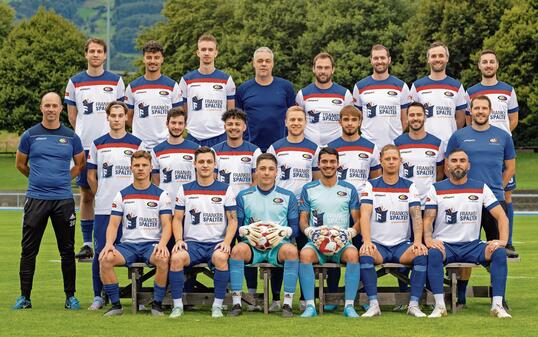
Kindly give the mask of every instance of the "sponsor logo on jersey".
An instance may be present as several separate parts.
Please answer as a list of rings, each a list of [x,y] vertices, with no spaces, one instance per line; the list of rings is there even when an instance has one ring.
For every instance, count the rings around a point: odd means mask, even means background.
[[[172,180],[172,176],[173,170],[168,168],[164,168],[162,169],[163,177],[163,183],[170,183]]]
[[[424,108],[426,112],[426,117],[433,117],[434,108],[435,106],[428,103],[426,103],[422,105],[424,105]]]
[[[348,195],[348,193],[343,191],[338,191],[337,194],[339,196],[344,197]]]
[[[130,156],[132,156],[133,152],[132,150],[124,150],[124,154]]]
[[[146,205],[151,208],[157,207],[158,204],[156,202],[150,201],[151,202],[147,202]]]
[[[444,94],[445,96],[449,97],[453,97],[454,95],[454,93],[449,91],[445,91]]]
[[[364,153],[359,153],[358,156],[363,159],[365,159],[369,158],[369,155]]]
[[[308,154],[303,154],[302,157],[306,159],[312,159],[312,155]]]
[[[203,106],[203,98],[198,98],[197,96],[193,96],[195,97],[192,97],[192,107],[194,111],[198,111],[202,110]]]
[[[430,150],[427,150],[425,153],[426,155],[431,157],[435,156],[435,152]]]
[[[398,196],[399,199],[404,201],[407,200],[408,200],[408,196],[406,195],[402,195],[404,194]]]
[[[217,203],[218,203],[222,202],[222,198],[218,197],[212,197],[211,200],[212,202]]]
[[[68,140],[67,139],[62,137],[63,138],[59,138],[58,141],[59,143],[64,144],[68,143]]]
[[[159,90],[159,94],[162,96],[166,96],[169,95],[169,92],[164,90],[160,91]]]
[[[126,229],[135,229],[136,227],[137,219],[138,217],[131,214],[127,214],[126,218],[127,220],[127,224]]]
[[[360,196],[363,197],[364,196],[368,196],[368,192],[361,192]]]
[[[107,87],[109,86],[105,87],[104,86],[103,91],[108,92],[112,92],[113,90],[113,88],[111,87]]]
[[[218,90],[222,90],[223,88],[223,86],[218,84],[214,84],[216,85],[213,85],[213,89]]]
[[[458,212],[452,209],[448,209],[446,210],[445,211],[445,223],[448,224],[457,224]]]
[[[317,209],[315,209],[312,211],[313,219],[313,223],[314,227],[319,227],[323,226],[323,220],[324,212],[320,213]]]
[[[281,167],[280,165],[281,172],[280,176],[280,180],[288,180],[290,179],[291,167],[288,167],[284,165],[282,165]]]
[[[403,173],[405,178],[412,178],[414,175],[414,168],[415,166],[408,163],[403,163]]]
[[[92,102],[90,102],[86,99],[82,102],[84,110],[83,113],[85,115],[87,115],[92,114],[94,109],[93,106],[94,103]]]
[[[506,101],[508,98],[506,96],[500,95],[498,96],[498,100],[502,101]]]
[[[274,198],[273,201],[275,204],[280,204],[284,202],[284,199],[277,197],[278,198]]]
[[[191,216],[191,223],[192,225],[196,225],[200,224],[200,222],[201,212],[196,210],[197,209],[191,209],[189,212],[189,213]]]
[[[314,124],[319,122],[320,120],[320,112],[317,112],[313,110],[309,110],[308,112],[307,110],[308,122]]]
[[[344,102],[340,99],[334,99],[333,98],[332,103],[338,105],[340,105]]]
[[[114,201],[112,204],[112,208],[117,208],[117,205]]]
[[[367,110],[367,116],[368,118],[372,118],[376,116],[377,114],[377,105],[373,105],[372,103],[368,103],[366,106]]]
[[[224,169],[219,171],[219,175],[221,176],[221,181],[222,181],[227,184],[230,184],[231,172],[224,170]]]
[[[375,207],[375,216],[376,222],[383,223],[387,221],[387,212],[389,212],[381,207],[377,207],[376,209]]]
[[[111,165],[106,162],[102,164],[102,176],[103,178],[107,178],[112,177],[113,170],[113,166],[115,165]]]
[[[242,156],[241,161],[247,163],[251,162],[251,158],[249,157],[243,157]]]
[[[189,155],[185,155],[184,154],[183,159],[188,160],[193,160],[193,156]]]
[[[469,195],[468,198],[470,200],[475,201],[479,199],[479,197],[475,195]]]
[[[490,138],[489,141],[491,143],[498,143],[499,142],[497,138],[493,137],[495,138]]]
[[[149,105],[145,105],[142,103],[141,102],[138,106],[139,110],[139,117],[141,118],[145,118],[149,116],[149,110],[150,106]]]
[[[346,180],[348,171],[348,168],[344,168],[340,166],[337,169],[337,174],[339,179],[344,180]]]
[[[391,91],[393,90],[389,91],[386,93],[390,96],[395,96],[399,94],[395,91]]]

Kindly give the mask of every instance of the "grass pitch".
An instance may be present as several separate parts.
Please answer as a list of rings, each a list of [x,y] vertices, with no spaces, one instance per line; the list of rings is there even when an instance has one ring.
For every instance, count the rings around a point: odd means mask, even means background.
[[[82,310],[70,313],[63,308],[64,297],[58,253],[52,227],[48,225],[38,258],[32,298],[33,309],[15,312],[10,309],[19,293],[19,282],[18,275],[21,233],[21,211],[1,211],[0,224],[2,231],[0,244],[0,336],[129,336],[138,335],[161,336],[369,336],[538,336],[538,290],[536,285],[538,280],[538,217],[516,217],[516,237],[515,244],[522,257],[521,263],[509,264],[509,276],[507,294],[514,318],[510,320],[501,320],[489,317],[489,299],[468,299],[468,309],[443,319],[433,320],[411,318],[402,313],[392,313],[389,308],[383,308],[383,316],[370,319],[349,319],[342,317],[340,311],[312,319],[283,319],[276,314],[248,313],[236,318],[211,319],[209,309],[186,313],[184,317],[173,321],[165,317],[153,317],[144,313],[131,316],[129,300],[123,300],[125,311],[123,316],[108,318],[101,317],[103,311],[91,312],[86,310],[92,301],[91,267],[89,263],[77,264],[77,296],[81,302]],[[489,275],[483,270],[475,270],[470,284],[483,284],[489,281]],[[125,281],[126,271],[118,268],[117,273]],[[77,249],[80,242],[80,231],[77,230]]]

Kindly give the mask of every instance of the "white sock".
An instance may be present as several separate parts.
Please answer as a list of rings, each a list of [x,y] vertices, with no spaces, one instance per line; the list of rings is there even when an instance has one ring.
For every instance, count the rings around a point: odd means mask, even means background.
[[[241,292],[234,292],[233,291],[232,296],[233,305],[239,304],[241,307]]]
[[[345,300],[344,308],[345,307],[346,307],[350,305],[350,306],[354,306],[354,300]]]
[[[311,305],[315,307],[315,301],[313,300],[306,300],[305,303],[306,306]]]
[[[284,293],[284,297],[283,304],[285,305],[289,305],[291,308],[292,304],[294,293],[290,293],[286,292]]]
[[[255,295],[256,293],[256,289],[254,288],[248,288],[248,293],[252,295]]]
[[[218,307],[222,308],[223,300],[224,299],[219,299],[215,298],[212,306],[214,307]]]
[[[418,301],[410,301],[409,303],[409,307],[418,307],[419,303],[418,305]]]
[[[183,307],[183,305],[182,298],[178,298],[180,299],[173,299],[173,303],[174,307]]]
[[[83,245],[87,246],[92,247],[92,242],[84,242]]]
[[[502,307],[503,306],[502,303],[503,297],[501,296],[493,296],[492,301],[492,308],[493,308],[498,305]]]
[[[445,305],[444,298],[444,294],[434,294],[435,304],[436,307],[444,308],[446,307]]]
[[[373,299],[369,301],[369,303],[370,307],[377,306],[379,306],[378,300],[377,299]]]

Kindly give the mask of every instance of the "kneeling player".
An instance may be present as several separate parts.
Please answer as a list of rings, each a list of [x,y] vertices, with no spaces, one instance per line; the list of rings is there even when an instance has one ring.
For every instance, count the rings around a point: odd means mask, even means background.
[[[292,317],[292,302],[296,287],[299,262],[297,249],[289,240],[298,233],[298,207],[296,197],[292,192],[275,185],[277,170],[277,161],[274,155],[267,153],[259,156],[256,161],[257,186],[254,186],[240,192],[237,197],[237,213],[239,226],[239,235],[243,242],[238,243],[232,250],[230,262],[230,275],[233,294],[233,307],[230,313],[231,316],[237,316],[242,313],[241,300],[245,262],[252,264],[267,262],[277,266],[284,266],[284,302],[282,308],[282,317]],[[269,227],[268,234],[264,235],[259,231],[261,227],[251,223],[274,223],[275,225]],[[268,250],[261,250],[260,244],[263,240],[267,240],[269,244]]]
[[[223,317],[222,310],[222,305],[229,279],[228,261],[231,243],[235,235],[237,226],[235,197],[231,188],[227,184],[214,180],[214,171],[216,166],[215,153],[208,147],[202,146],[194,152],[194,161],[196,173],[196,180],[180,186],[176,198],[175,212],[172,225],[174,237],[176,242],[172,251],[169,278],[174,307],[170,316],[172,318],[180,317],[183,313],[183,304],[182,299],[184,283],[184,268],[202,263],[206,263],[215,268],[214,281],[215,296],[212,308],[212,318]]]
[[[313,263],[340,262],[346,263],[345,282],[345,305],[343,314],[347,317],[359,317],[354,308],[354,301],[358,290],[360,271],[358,260],[358,251],[351,243],[351,239],[356,236],[359,225],[359,204],[357,192],[354,186],[346,182],[337,180],[336,172],[339,164],[338,152],[333,148],[321,148],[319,154],[318,163],[321,173],[321,178],[304,186],[301,194],[300,207],[300,227],[309,240],[300,253],[299,277],[306,304],[306,308],[301,317],[312,317],[317,316],[314,300],[314,288],[315,284]],[[322,236],[321,229],[327,230],[327,228],[339,229],[344,236],[343,240],[334,240],[331,244],[342,248],[334,251],[334,255],[330,256],[323,253],[317,239]],[[350,228],[350,214],[355,224]]]
[[[172,212],[170,199],[167,193],[150,182],[151,162],[151,157],[148,152],[140,150],[134,153],[131,158],[131,170],[133,174],[134,182],[117,194],[113,201],[110,219],[106,233],[106,244],[99,256],[101,275],[104,290],[112,302],[112,308],[106,312],[105,316],[121,315],[123,311],[119,298],[119,287],[114,270],[115,266],[128,265],[137,262],[143,262],[156,266],[154,289],[154,298],[152,309],[152,315],[163,315],[161,304],[166,290],[169,254],[166,246],[171,236],[171,229],[170,220]],[[122,227],[121,243],[114,245],[120,223]]]
[[[371,317],[382,314],[377,299],[377,277],[374,266],[376,264],[389,263],[413,264],[413,269],[411,275],[411,295],[407,313],[415,317],[423,317],[427,316],[419,309],[418,302],[422,294],[426,278],[427,256],[427,249],[422,243],[422,234],[423,230],[420,203],[420,196],[413,182],[398,176],[401,162],[399,150],[395,145],[386,145],[381,152],[380,160],[382,167],[382,176],[367,182],[361,193],[361,232],[363,239],[363,244],[360,250],[360,259],[362,280],[370,302],[369,310],[361,317]],[[411,234],[410,217],[412,221],[415,242],[411,243]]]
[[[448,179],[436,183],[430,188],[426,201],[426,207],[424,219],[424,236],[426,245],[429,249],[428,268],[428,279],[435,298],[435,308],[429,317],[435,318],[447,315],[444,301],[443,286],[443,265],[455,262],[475,263],[490,266],[492,293],[492,300],[491,315],[501,318],[512,318],[503,307],[502,303],[505,292],[507,276],[507,260],[505,247],[508,237],[508,220],[501,206],[488,186],[482,182],[467,178],[467,174],[470,166],[467,154],[462,150],[456,149],[449,154],[447,163]],[[498,223],[500,240],[492,240],[488,242],[480,241],[480,229],[483,207],[488,210]],[[435,229],[431,226],[435,220]]]

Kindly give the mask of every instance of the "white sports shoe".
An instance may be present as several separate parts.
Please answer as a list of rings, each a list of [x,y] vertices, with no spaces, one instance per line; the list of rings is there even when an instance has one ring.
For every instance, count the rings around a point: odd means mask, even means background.
[[[499,318],[512,318],[512,316],[508,313],[506,311],[503,307],[499,305],[495,305],[491,310],[490,312],[491,316],[493,316]]]
[[[414,317],[427,317],[427,315],[422,312],[418,306],[409,306],[407,310],[407,314]]]
[[[438,318],[443,317],[448,315],[446,308],[447,307],[440,307],[436,306],[432,312],[428,317],[429,318]]]
[[[269,308],[268,309],[269,312],[277,312],[281,311],[281,305],[279,301],[272,301],[272,302]]]
[[[222,308],[218,306],[213,306],[212,309],[212,317],[215,318],[219,318],[224,317],[223,313],[222,312]]]
[[[379,316],[381,315],[381,311],[379,306],[378,304],[376,305],[370,305],[368,309],[361,317],[370,317]]]
[[[94,300],[90,307],[88,307],[88,310],[93,311],[101,309],[104,307],[105,303],[104,299],[98,296],[97,295],[94,299]]]
[[[262,311],[262,307],[259,305],[258,304],[252,305],[248,304],[250,305],[247,305],[247,311]]]
[[[304,300],[300,300],[300,311],[303,312],[306,308],[306,302]]]

